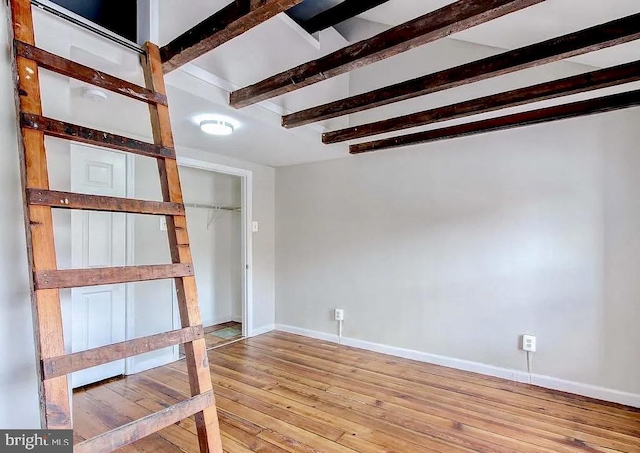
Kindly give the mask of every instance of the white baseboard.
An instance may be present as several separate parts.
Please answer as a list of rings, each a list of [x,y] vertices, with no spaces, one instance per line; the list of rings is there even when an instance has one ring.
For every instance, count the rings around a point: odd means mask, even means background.
[[[498,367],[486,364],[437,355],[423,352],[380,344],[346,337],[342,337],[341,344],[361,349],[413,360],[486,375],[502,378],[513,381],[525,383],[529,383],[529,374],[522,371]],[[531,374],[531,384],[549,389],[561,391],[640,408],[640,394],[635,394],[542,375]],[[340,342],[338,335],[304,329],[292,326],[277,324],[275,330],[336,343]]]
[[[269,324],[271,325],[262,326],[257,328],[253,328],[252,331],[249,336],[251,337],[260,335],[276,330],[276,326],[273,324]]]
[[[242,323],[242,316],[232,316],[231,319],[231,321],[235,322]]]

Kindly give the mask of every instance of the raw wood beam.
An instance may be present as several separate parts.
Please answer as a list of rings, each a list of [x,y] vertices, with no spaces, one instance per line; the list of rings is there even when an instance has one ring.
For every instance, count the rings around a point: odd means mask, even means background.
[[[160,49],[163,68],[165,74],[201,56],[219,46],[301,2],[303,0],[236,0],[225,7]]]
[[[533,86],[484,97],[394,118],[324,133],[322,137],[323,143],[329,144],[412,128],[493,111],[551,99],[610,87],[640,80],[640,61],[540,84]]]
[[[436,40],[541,2],[545,0],[460,0],[452,4],[386,31],[369,39],[361,41],[316,60],[304,64],[232,93],[230,97],[231,107],[240,108],[311,85],[409,50],[413,48]]]
[[[350,114],[456,87],[545,64],[632,41],[640,38],[640,13],[631,16],[603,24],[577,32],[452,68],[333,102],[294,113],[283,117],[283,126],[289,128]]]
[[[640,106],[640,90],[629,92],[536,110],[459,125],[391,138],[364,143],[350,146],[350,153],[355,154],[419,144],[467,136],[489,132],[509,129],[577,117],[590,115]]]
[[[77,125],[56,120],[38,115],[23,112],[20,117],[22,127],[38,131],[47,135],[59,138],[93,145],[160,159],[163,158],[170,158],[175,159],[175,151],[173,148],[149,143]]]
[[[184,205],[180,203],[172,203],[141,200],[103,196],[56,191],[52,191],[37,189],[27,189],[27,201],[30,205],[47,206],[57,208],[98,211],[158,215],[185,215]]]
[[[329,9],[318,14],[307,20],[298,24],[310,34],[315,33],[336,25],[389,1],[390,0],[344,0],[343,2]]]
[[[216,403],[213,391],[207,391],[155,413],[147,416],[78,444],[74,445],[73,449],[74,453],[111,452],[130,444],[161,430],[202,411]],[[211,450],[211,453],[216,453],[221,450]]]
[[[17,55],[36,62],[38,66],[43,68],[111,91],[143,102],[167,105],[167,97],[163,95],[102,72],[74,62],[23,42],[16,40],[14,42],[16,56]]]
[[[37,289],[51,289],[74,288],[145,281],[194,276],[193,264],[178,264],[117,267],[40,271],[34,272],[34,283]]]
[[[135,339],[56,357],[44,360],[42,366],[43,379],[49,379],[66,375],[81,370],[165,348],[178,345],[204,338],[203,326],[194,326],[168,332]]]

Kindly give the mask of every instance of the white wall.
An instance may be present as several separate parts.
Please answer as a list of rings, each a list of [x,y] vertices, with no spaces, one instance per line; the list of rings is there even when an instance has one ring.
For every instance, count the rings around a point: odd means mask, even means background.
[[[330,311],[338,306],[347,310],[343,334],[347,337],[518,370],[526,371],[526,358],[518,348],[519,334],[537,334],[539,351],[534,358],[534,373],[640,394],[640,329],[640,260],[640,212],[638,203],[640,160],[637,152],[639,111],[634,110],[313,164],[278,168],[276,189],[277,323],[319,332],[338,333]]]
[[[6,195],[0,198],[0,210],[3,214],[0,220],[0,274],[2,281],[0,288],[0,347],[5,358],[0,364],[0,425],[4,428],[14,428],[39,425],[38,402],[31,318],[31,311],[24,230],[18,155],[17,151],[0,153],[0,189]],[[0,22],[0,46],[3,50],[0,54],[0,136],[7,150],[17,150],[15,115],[10,61],[7,50],[6,20],[3,7]]]
[[[6,29],[6,8],[0,8],[0,47],[6,50],[0,54],[0,135],[6,151],[0,157],[0,187],[5,195],[0,201],[0,251],[0,349],[5,354],[0,366],[0,428],[34,428],[39,426],[39,411],[24,230],[12,81]],[[274,197],[275,169],[219,156],[209,152],[183,148],[178,144],[178,155],[251,170],[254,176],[254,218],[260,221],[261,231],[254,235],[254,313],[253,324],[255,328],[270,327],[275,321],[274,256]],[[150,130],[146,106],[110,96],[109,104],[94,105],[79,98],[79,84],[58,76],[42,75],[45,114],[114,132],[127,133],[148,138]],[[137,55],[36,10],[37,42],[44,48],[62,55],[70,55],[81,62],[142,84]],[[139,303],[135,311],[136,318],[134,334],[140,336],[171,328],[171,303],[165,305],[152,298]],[[63,189],[68,182],[68,145],[58,140],[47,140],[52,176],[52,188]],[[60,267],[67,267],[70,263],[68,226],[69,216],[56,214],[56,244],[61,251]],[[151,181],[157,181],[157,170],[145,176],[141,166],[135,166],[140,171],[137,189],[140,195],[146,188],[151,195],[158,195]],[[157,262],[166,262],[161,240],[167,241],[164,233],[148,239],[156,254]],[[153,290],[164,297],[168,292],[161,288]],[[154,232],[158,225],[153,219]]]

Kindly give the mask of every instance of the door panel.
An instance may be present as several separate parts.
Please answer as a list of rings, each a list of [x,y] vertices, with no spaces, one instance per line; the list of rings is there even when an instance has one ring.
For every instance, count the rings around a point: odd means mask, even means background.
[[[126,340],[126,315],[125,284],[78,288],[72,289],[71,316],[71,337],[72,353]],[[72,233],[72,268],[87,268],[125,266],[126,262],[126,214],[86,211],[72,211],[71,223]],[[73,144],[71,152],[71,190],[75,192],[107,196],[126,197],[126,158],[124,154]],[[120,360],[72,374],[72,385],[75,388],[125,373],[125,360]]]

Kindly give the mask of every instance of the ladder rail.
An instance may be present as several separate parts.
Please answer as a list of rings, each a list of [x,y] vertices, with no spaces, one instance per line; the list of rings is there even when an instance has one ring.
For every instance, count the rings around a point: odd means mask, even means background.
[[[200,312],[184,207],[169,115],[161,60],[158,47],[147,42],[142,60],[146,87],[141,87],[50,53],[35,47],[31,2],[27,0],[10,0],[12,51],[22,184],[31,290],[36,359],[40,370],[39,389],[42,428],[69,430],[72,426],[68,373],[177,344],[185,345],[191,392],[191,398],[158,412],[77,444],[73,451],[86,452],[110,452],[190,416],[194,416],[201,453],[223,453],[222,444]],[[181,329],[70,354],[65,353],[59,288],[65,288],[151,280],[174,277],[182,325]],[[172,264],[72,270],[57,270],[52,215],[53,208],[166,215]],[[158,202],[80,194],[50,190],[45,145],[45,135],[128,152],[156,159],[164,201]],[[42,112],[39,67],[98,86],[148,104],[154,138],[153,144],[44,117]]]
[[[200,325],[135,339],[52,358],[43,361],[43,379],[50,379],[104,364],[168,347],[179,345],[203,338],[204,334],[202,325]]]
[[[37,362],[64,354],[64,342],[61,334],[63,326],[59,294],[58,290],[36,290],[33,284],[33,272],[30,272],[33,327],[36,358]],[[25,198],[25,227],[28,262],[31,271],[57,268],[53,232],[53,225],[51,208],[46,206],[29,206]],[[18,120],[18,136],[22,187],[24,197],[28,188],[49,190],[49,186],[44,138],[42,131],[23,128]],[[39,380],[41,426],[52,429],[70,429],[72,425],[69,398],[69,389],[66,375],[50,380]],[[34,61],[12,54],[15,83],[16,111],[37,115],[42,115],[42,110],[38,66]],[[12,20],[10,30],[13,38],[35,46],[32,13],[30,3],[23,0],[10,0]]]
[[[175,160],[175,151],[173,147],[168,147],[157,145],[134,139],[74,124],[45,117],[41,115],[21,111],[20,116],[20,121],[23,128],[39,131],[49,136],[112,149],[154,158],[161,159],[170,158]]]
[[[80,269],[46,270],[36,271],[34,277],[35,289],[64,289],[138,282],[194,276],[193,266],[189,262],[164,265],[147,265]]]
[[[185,344],[185,351],[191,394],[195,395],[213,390],[205,340],[201,339]],[[199,308],[195,276],[175,278],[175,283],[180,317],[183,328],[202,324],[201,314]],[[195,418],[201,452],[221,453],[223,451],[215,399],[214,404],[195,414]],[[167,216],[167,230],[172,261],[176,263],[192,263],[192,259],[185,215]],[[166,95],[166,89],[159,47],[152,43],[148,42],[144,45],[145,53],[141,58],[147,88]],[[164,202],[183,203],[182,193],[177,161],[173,159],[157,159]],[[149,104],[149,109],[155,145],[174,148],[174,143],[168,106]]]
[[[178,203],[171,203],[142,200],[75,193],[70,192],[32,189],[27,189],[26,196],[29,204],[34,205],[49,206],[53,208],[124,213],[135,214],[160,215],[173,215],[185,213],[185,205]]]
[[[52,71],[65,76],[70,77],[133,99],[149,103],[168,105],[166,95],[161,94],[86,66],[57,55],[19,40],[14,40],[14,50],[17,55],[36,62],[39,67]]]

